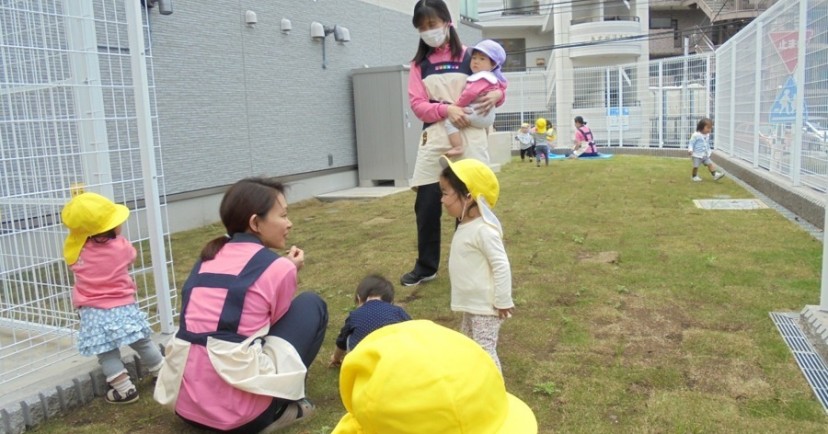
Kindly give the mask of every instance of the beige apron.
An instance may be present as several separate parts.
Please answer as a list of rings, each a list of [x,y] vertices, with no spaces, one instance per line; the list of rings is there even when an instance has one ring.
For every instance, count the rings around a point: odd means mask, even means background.
[[[442,169],[438,160],[451,148],[443,122],[438,121],[424,130],[427,140],[419,145],[411,185],[413,187],[437,183]],[[423,81],[428,94],[431,100],[453,102],[458,99],[466,83],[467,75],[462,73],[429,74]],[[485,130],[477,128],[462,128],[460,132],[465,148],[463,156],[454,159],[474,158],[489,164],[487,134]]]
[[[292,400],[297,400],[305,397],[305,379],[307,370],[298,353],[292,345],[282,338],[266,335],[270,326],[266,326],[241,343],[235,343],[209,337],[206,346],[211,364],[221,378],[236,388],[253,394],[270,396]],[[191,343],[175,337],[165,347],[165,362],[158,376],[153,398],[160,404],[174,408],[186,367]],[[264,337],[264,345],[258,338]]]

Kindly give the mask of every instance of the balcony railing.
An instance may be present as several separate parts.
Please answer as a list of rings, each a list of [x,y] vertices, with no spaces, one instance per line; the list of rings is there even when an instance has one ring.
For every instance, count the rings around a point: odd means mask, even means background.
[[[587,23],[609,21],[634,21],[639,22],[640,18],[637,16],[590,16],[592,17],[587,17],[570,20],[570,24],[573,25]]]
[[[502,15],[540,15],[540,2],[537,0],[503,0],[504,11],[503,11]]]

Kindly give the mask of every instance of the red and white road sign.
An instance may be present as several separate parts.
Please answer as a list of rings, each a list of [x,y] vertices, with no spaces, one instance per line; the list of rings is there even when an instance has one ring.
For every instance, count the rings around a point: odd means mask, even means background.
[[[798,53],[799,31],[787,31],[785,32],[773,32],[769,34],[771,40],[777,52],[781,58],[787,69],[790,74],[793,74],[797,64],[798,58]],[[806,32],[806,41],[811,38],[813,31],[809,29]]]

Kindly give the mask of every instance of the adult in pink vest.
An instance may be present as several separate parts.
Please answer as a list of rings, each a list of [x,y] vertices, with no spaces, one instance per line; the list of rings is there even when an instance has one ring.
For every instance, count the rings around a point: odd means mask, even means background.
[[[587,125],[582,116],[576,116],[574,119],[574,123],[576,128],[574,144],[570,158],[587,157],[596,157],[599,155],[596,148],[593,135],[590,129]]]
[[[317,294],[306,292],[294,297],[297,290],[297,273],[304,263],[304,251],[292,245],[286,255],[281,256],[273,251],[285,252],[291,223],[288,217],[283,185],[275,180],[263,178],[247,178],[236,183],[226,192],[220,206],[220,216],[227,233],[206,244],[183,288],[179,331],[167,346],[164,366],[159,374],[154,396],[157,401],[173,408],[177,415],[191,425],[216,431],[245,433],[283,427],[314,414],[314,407],[305,397],[305,376],[323,341],[328,319],[326,304]]]
[[[465,109],[454,104],[459,98],[471,73],[471,50],[462,45],[447,6],[443,0],[420,0],[415,3],[412,23],[419,33],[418,49],[411,63],[409,75],[408,90],[411,109],[418,118],[423,121],[423,141],[418,148],[411,184],[416,193],[414,208],[417,227],[418,256],[412,270],[401,277],[400,281],[403,286],[413,286],[436,278],[440,259],[442,205],[439,178],[442,168],[439,162],[442,156],[452,149],[443,121],[448,120],[459,129],[464,145],[463,155],[456,158],[474,158],[489,164],[487,132],[479,128],[465,128],[471,125]],[[505,93],[500,90],[494,90],[472,103],[471,108],[483,115],[504,102]]]

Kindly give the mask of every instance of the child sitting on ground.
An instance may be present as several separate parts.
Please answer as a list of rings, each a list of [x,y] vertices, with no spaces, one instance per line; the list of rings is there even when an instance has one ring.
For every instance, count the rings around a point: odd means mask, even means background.
[[[329,367],[340,366],[347,352],[353,350],[362,339],[375,330],[384,326],[404,321],[412,320],[404,309],[393,304],[394,296],[394,288],[392,283],[380,275],[369,275],[362,280],[356,289],[355,302],[358,307],[349,314],[336,340],[336,348],[330,360]]]
[[[470,66],[473,74],[468,77],[465,87],[454,105],[464,108],[471,127],[484,129],[492,126],[495,118],[495,113],[492,109],[484,116],[467,107],[480,97],[493,90],[500,90],[505,92],[507,81],[501,72],[501,67],[506,57],[503,47],[495,41],[487,39],[480,42],[473,48]],[[450,120],[446,119],[444,123],[448,136],[452,148],[445,154],[450,157],[458,156],[463,154],[463,141],[458,127],[453,124]]]

